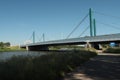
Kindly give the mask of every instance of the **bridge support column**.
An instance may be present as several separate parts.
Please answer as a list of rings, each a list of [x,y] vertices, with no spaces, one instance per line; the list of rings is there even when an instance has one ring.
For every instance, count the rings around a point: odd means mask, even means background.
[[[26,48],[27,52],[29,49],[27,45]]]
[[[28,49],[30,51],[48,51],[49,50],[48,46],[29,46]]]
[[[88,42],[87,41],[85,48],[91,48],[93,46]]]

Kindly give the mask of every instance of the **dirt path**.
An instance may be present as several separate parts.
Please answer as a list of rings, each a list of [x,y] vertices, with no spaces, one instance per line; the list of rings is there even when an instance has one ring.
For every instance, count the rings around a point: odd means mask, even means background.
[[[64,80],[120,80],[120,54],[112,54],[104,53],[100,53],[97,57],[93,58],[89,61],[77,68],[74,72],[70,73],[68,73],[68,74],[65,78]]]

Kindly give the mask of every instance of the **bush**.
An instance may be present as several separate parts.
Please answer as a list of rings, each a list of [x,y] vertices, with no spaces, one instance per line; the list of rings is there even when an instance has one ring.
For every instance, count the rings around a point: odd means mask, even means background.
[[[82,63],[88,60],[92,57],[96,56],[96,53],[95,52],[85,51],[75,51],[71,52],[56,52],[45,55],[44,55],[37,57],[27,56],[29,57],[18,56],[20,57],[13,57],[12,59],[5,61],[1,61],[0,64],[0,80],[60,80],[63,76],[64,78],[65,73],[66,73],[73,70],[74,68],[78,66]]]

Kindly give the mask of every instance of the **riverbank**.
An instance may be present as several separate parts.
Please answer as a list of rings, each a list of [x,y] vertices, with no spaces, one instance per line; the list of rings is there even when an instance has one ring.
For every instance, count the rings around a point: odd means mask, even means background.
[[[69,52],[52,52],[46,55],[39,56],[35,57],[30,56],[22,57],[23,56],[14,57],[6,61],[1,61],[0,64],[0,80],[59,80],[64,77],[66,73],[73,71],[76,67],[81,65],[83,63],[87,61],[92,57],[96,56],[97,54],[95,52],[87,51],[73,51]]]

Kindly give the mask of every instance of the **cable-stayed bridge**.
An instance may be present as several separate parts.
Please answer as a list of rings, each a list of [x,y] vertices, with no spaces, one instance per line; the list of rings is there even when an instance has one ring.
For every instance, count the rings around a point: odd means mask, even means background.
[[[115,34],[101,35],[96,35],[96,23],[95,19],[92,19],[92,11],[93,10],[89,9],[89,14],[86,15],[82,20],[71,32],[67,37],[66,39],[57,40],[47,41],[39,42],[35,42],[35,32],[33,32],[33,43],[28,44],[19,46],[22,48],[26,48],[27,50],[36,51],[45,50],[49,50],[49,48],[47,47],[51,46],[66,45],[74,45],[78,44],[77,45],[81,44],[85,44],[90,47],[92,46],[93,47],[97,49],[99,49],[99,44],[114,42],[117,44],[119,44],[120,42],[120,33]],[[90,28],[90,36],[75,38],[69,38],[75,30],[79,27],[82,22],[84,22],[84,21],[89,15],[90,26],[89,26],[83,31],[81,35],[84,34],[85,31]],[[101,23],[107,26],[113,27],[119,29],[120,29],[119,27],[115,27],[107,24]],[[43,40],[45,40],[44,38],[44,34],[43,36]],[[114,17],[116,16],[111,16]],[[103,13],[102,15],[104,15]]]

